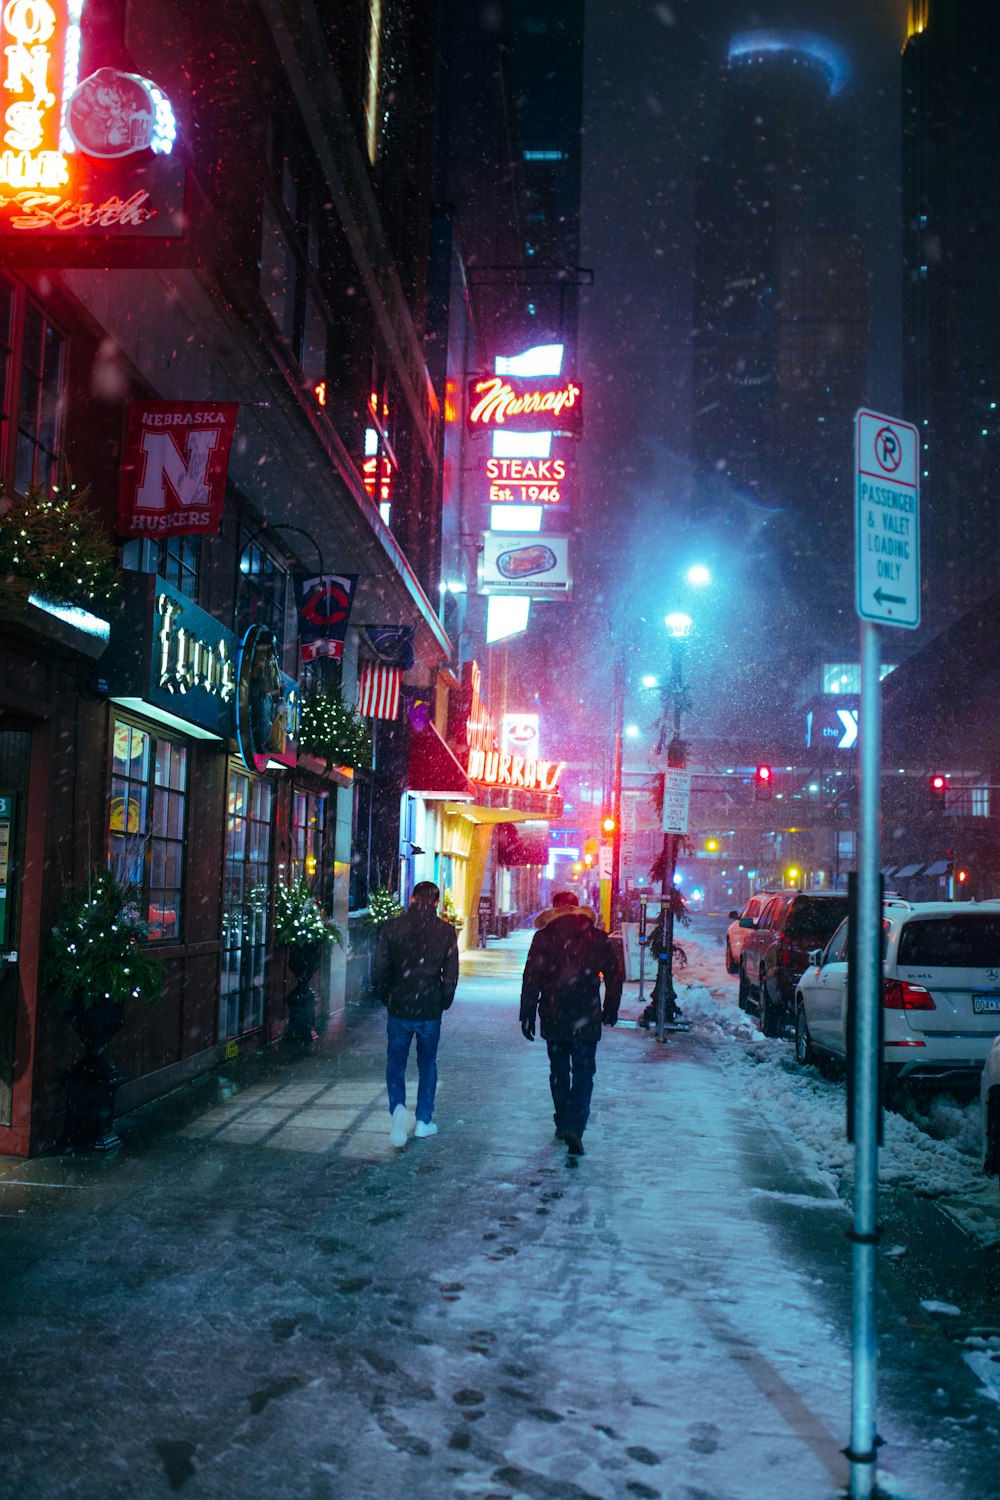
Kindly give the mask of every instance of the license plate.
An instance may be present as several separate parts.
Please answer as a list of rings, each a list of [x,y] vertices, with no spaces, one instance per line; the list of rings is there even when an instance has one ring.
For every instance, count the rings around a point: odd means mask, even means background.
[[[975,1014],[1000,1014],[1000,995],[994,994],[973,994],[973,1010]]]

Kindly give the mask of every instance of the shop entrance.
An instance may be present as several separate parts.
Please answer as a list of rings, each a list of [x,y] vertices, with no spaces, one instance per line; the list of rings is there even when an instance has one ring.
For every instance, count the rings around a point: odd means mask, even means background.
[[[31,736],[29,731],[3,730],[0,734],[0,1126],[10,1126],[12,1122],[13,1091],[19,987],[18,966],[20,920],[20,879],[23,868]]]
[[[267,973],[267,928],[271,899],[271,846],[274,793],[271,783],[250,776],[232,767],[229,771],[224,876],[222,961],[219,1039],[237,1037],[264,1025]]]

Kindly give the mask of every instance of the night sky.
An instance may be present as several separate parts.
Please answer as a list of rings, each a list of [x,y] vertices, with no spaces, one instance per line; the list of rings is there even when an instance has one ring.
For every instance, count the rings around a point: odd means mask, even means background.
[[[690,467],[690,290],[693,231],[693,172],[711,121],[727,39],[733,31],[782,26],[816,31],[847,48],[854,71],[843,95],[856,111],[860,148],[856,164],[862,231],[868,243],[870,305],[869,386],[858,398],[889,412],[899,410],[900,242],[899,197],[900,121],[900,51],[905,34],[906,0],[834,0],[830,3],[751,5],[715,0],[590,0],[587,11],[581,262],[595,271],[595,285],[584,293],[581,314],[581,370],[587,382],[587,434],[580,453],[586,538],[580,550],[574,632],[585,641],[596,636],[603,618],[637,631],[640,648],[651,633],[636,620],[661,621],[664,609],[687,606],[674,584],[685,562],[704,552],[718,571],[719,585],[707,614],[702,603],[701,669],[718,689],[741,660],[740,640],[765,618],[792,629],[798,602],[781,596],[781,577],[751,581],[741,569],[739,536],[756,525],[738,501],[719,503],[738,524],[722,545],[717,527],[701,535],[689,525],[691,487],[703,481]],[[850,559],[845,559],[844,631],[854,630],[849,601]],[[662,654],[658,624],[650,642]],[[713,727],[703,705],[703,730]]]

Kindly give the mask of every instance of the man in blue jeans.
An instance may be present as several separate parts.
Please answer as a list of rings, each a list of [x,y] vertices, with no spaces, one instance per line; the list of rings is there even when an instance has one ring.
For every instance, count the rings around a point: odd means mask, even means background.
[[[374,969],[374,988],[388,1012],[386,1081],[391,1118],[390,1141],[397,1149],[407,1144],[407,1114],[405,1100],[406,1067],[412,1038],[416,1037],[418,1076],[415,1135],[419,1139],[437,1134],[439,1128],[432,1121],[437,1079],[437,1054],[443,1012],[451,1006],[458,982],[458,951],[456,929],[435,914],[441,891],[433,882],[423,881],[414,886],[410,907],[404,914],[385,923],[380,933]]]
[[[588,1121],[596,1064],[596,1050],[603,1025],[616,1025],[622,990],[622,974],[615,949],[607,935],[596,927],[596,914],[591,907],[580,907],[573,892],[560,892],[552,897],[552,907],[535,918],[536,932],[529,950],[522,981],[520,1023],[525,1039],[534,1041],[536,1011],[540,1019],[541,1035],[547,1043],[556,1136],[565,1142],[570,1156],[584,1155],[582,1139]],[[599,987],[603,977],[605,992],[603,1007]]]

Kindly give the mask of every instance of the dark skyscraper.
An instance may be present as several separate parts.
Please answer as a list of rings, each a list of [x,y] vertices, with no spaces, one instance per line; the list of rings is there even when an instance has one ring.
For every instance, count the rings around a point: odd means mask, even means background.
[[[809,32],[755,31],[731,37],[715,127],[698,169],[694,276],[693,451],[698,464],[726,479],[765,515],[769,542],[793,591],[809,588],[811,620],[818,625],[845,605],[851,520],[850,481],[852,414],[866,395],[866,308],[864,248],[854,229],[854,165],[850,147],[849,60],[842,48]]]
[[[1000,240],[1000,200],[992,187],[1000,141],[1000,14],[990,0],[968,0],[960,6],[943,0],[912,0],[903,63],[904,111],[903,205],[904,215],[904,408],[922,433],[922,526],[925,623],[939,629],[996,588],[1000,533],[1000,363],[996,335],[1000,314],[997,245]]]

